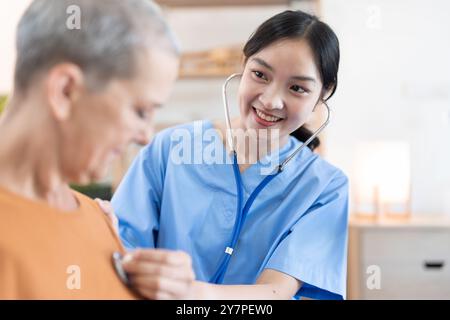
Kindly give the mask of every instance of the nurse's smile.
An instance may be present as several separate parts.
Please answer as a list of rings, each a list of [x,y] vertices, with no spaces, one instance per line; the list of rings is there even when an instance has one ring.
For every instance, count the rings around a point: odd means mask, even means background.
[[[283,120],[283,118],[277,117],[273,115],[268,114],[254,107],[252,107],[254,118],[256,122],[266,127],[270,127],[273,126]]]

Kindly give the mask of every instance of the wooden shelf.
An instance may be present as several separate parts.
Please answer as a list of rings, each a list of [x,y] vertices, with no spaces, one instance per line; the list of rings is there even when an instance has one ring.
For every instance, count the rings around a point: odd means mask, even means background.
[[[180,78],[193,78],[216,77],[225,77],[240,71],[243,57],[242,52],[242,45],[237,45],[237,46],[225,48],[216,48],[204,51],[192,52],[183,53],[181,60],[180,71]]]

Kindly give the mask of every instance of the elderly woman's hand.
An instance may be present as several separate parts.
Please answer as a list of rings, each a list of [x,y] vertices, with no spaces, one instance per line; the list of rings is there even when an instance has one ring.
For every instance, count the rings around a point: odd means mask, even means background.
[[[139,249],[129,253],[123,258],[122,265],[129,278],[131,286],[140,294],[145,298],[152,299],[189,299],[193,298],[192,288],[194,284],[195,276],[192,267],[191,259],[189,255],[180,251],[173,251],[158,249]],[[109,201],[99,199],[95,199],[101,209],[109,218],[116,232],[118,232],[118,219],[114,213],[113,207]]]
[[[115,215],[114,210],[110,202],[105,200],[102,200],[98,198],[95,199],[95,200],[104,213],[107,215],[113,226],[113,227],[117,234],[119,233],[119,224],[117,216]]]
[[[192,268],[192,263],[189,255],[180,251],[173,251],[158,249],[139,249],[126,255],[123,260],[123,268],[128,274],[131,286],[144,297],[150,299],[190,299],[194,296],[192,290],[195,280],[195,275]]]

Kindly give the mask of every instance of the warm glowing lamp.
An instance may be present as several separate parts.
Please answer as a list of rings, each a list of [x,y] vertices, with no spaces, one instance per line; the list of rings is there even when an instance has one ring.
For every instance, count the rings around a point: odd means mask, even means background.
[[[410,192],[411,178],[410,147],[408,143],[399,141],[380,141],[378,142],[367,142],[359,144],[356,149],[353,183],[355,202],[355,211],[358,216],[375,218],[380,216],[404,218],[410,216]]]

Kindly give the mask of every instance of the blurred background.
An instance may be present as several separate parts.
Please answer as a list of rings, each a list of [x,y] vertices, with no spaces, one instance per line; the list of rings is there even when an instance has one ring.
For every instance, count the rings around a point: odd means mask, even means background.
[[[337,34],[341,45],[341,59],[338,90],[329,103],[333,111],[331,124],[321,137],[322,145],[317,151],[326,159],[342,169],[350,177],[351,192],[349,252],[348,299],[450,298],[450,136],[450,42],[448,38],[450,2],[443,0],[315,0],[293,1],[275,0],[160,0],[163,11],[181,42],[183,53],[180,77],[169,103],[157,113],[155,123],[157,130],[180,123],[203,119],[222,119],[221,85],[228,75],[240,69],[242,46],[258,25],[271,16],[286,9],[300,9],[317,15],[332,27]],[[0,1],[0,40],[1,48],[0,71],[0,111],[12,89],[15,27],[29,0]],[[109,198],[138,149],[136,147],[115,164],[106,180],[94,186],[75,186],[87,194]],[[318,114],[309,126],[314,129],[322,116]]]

